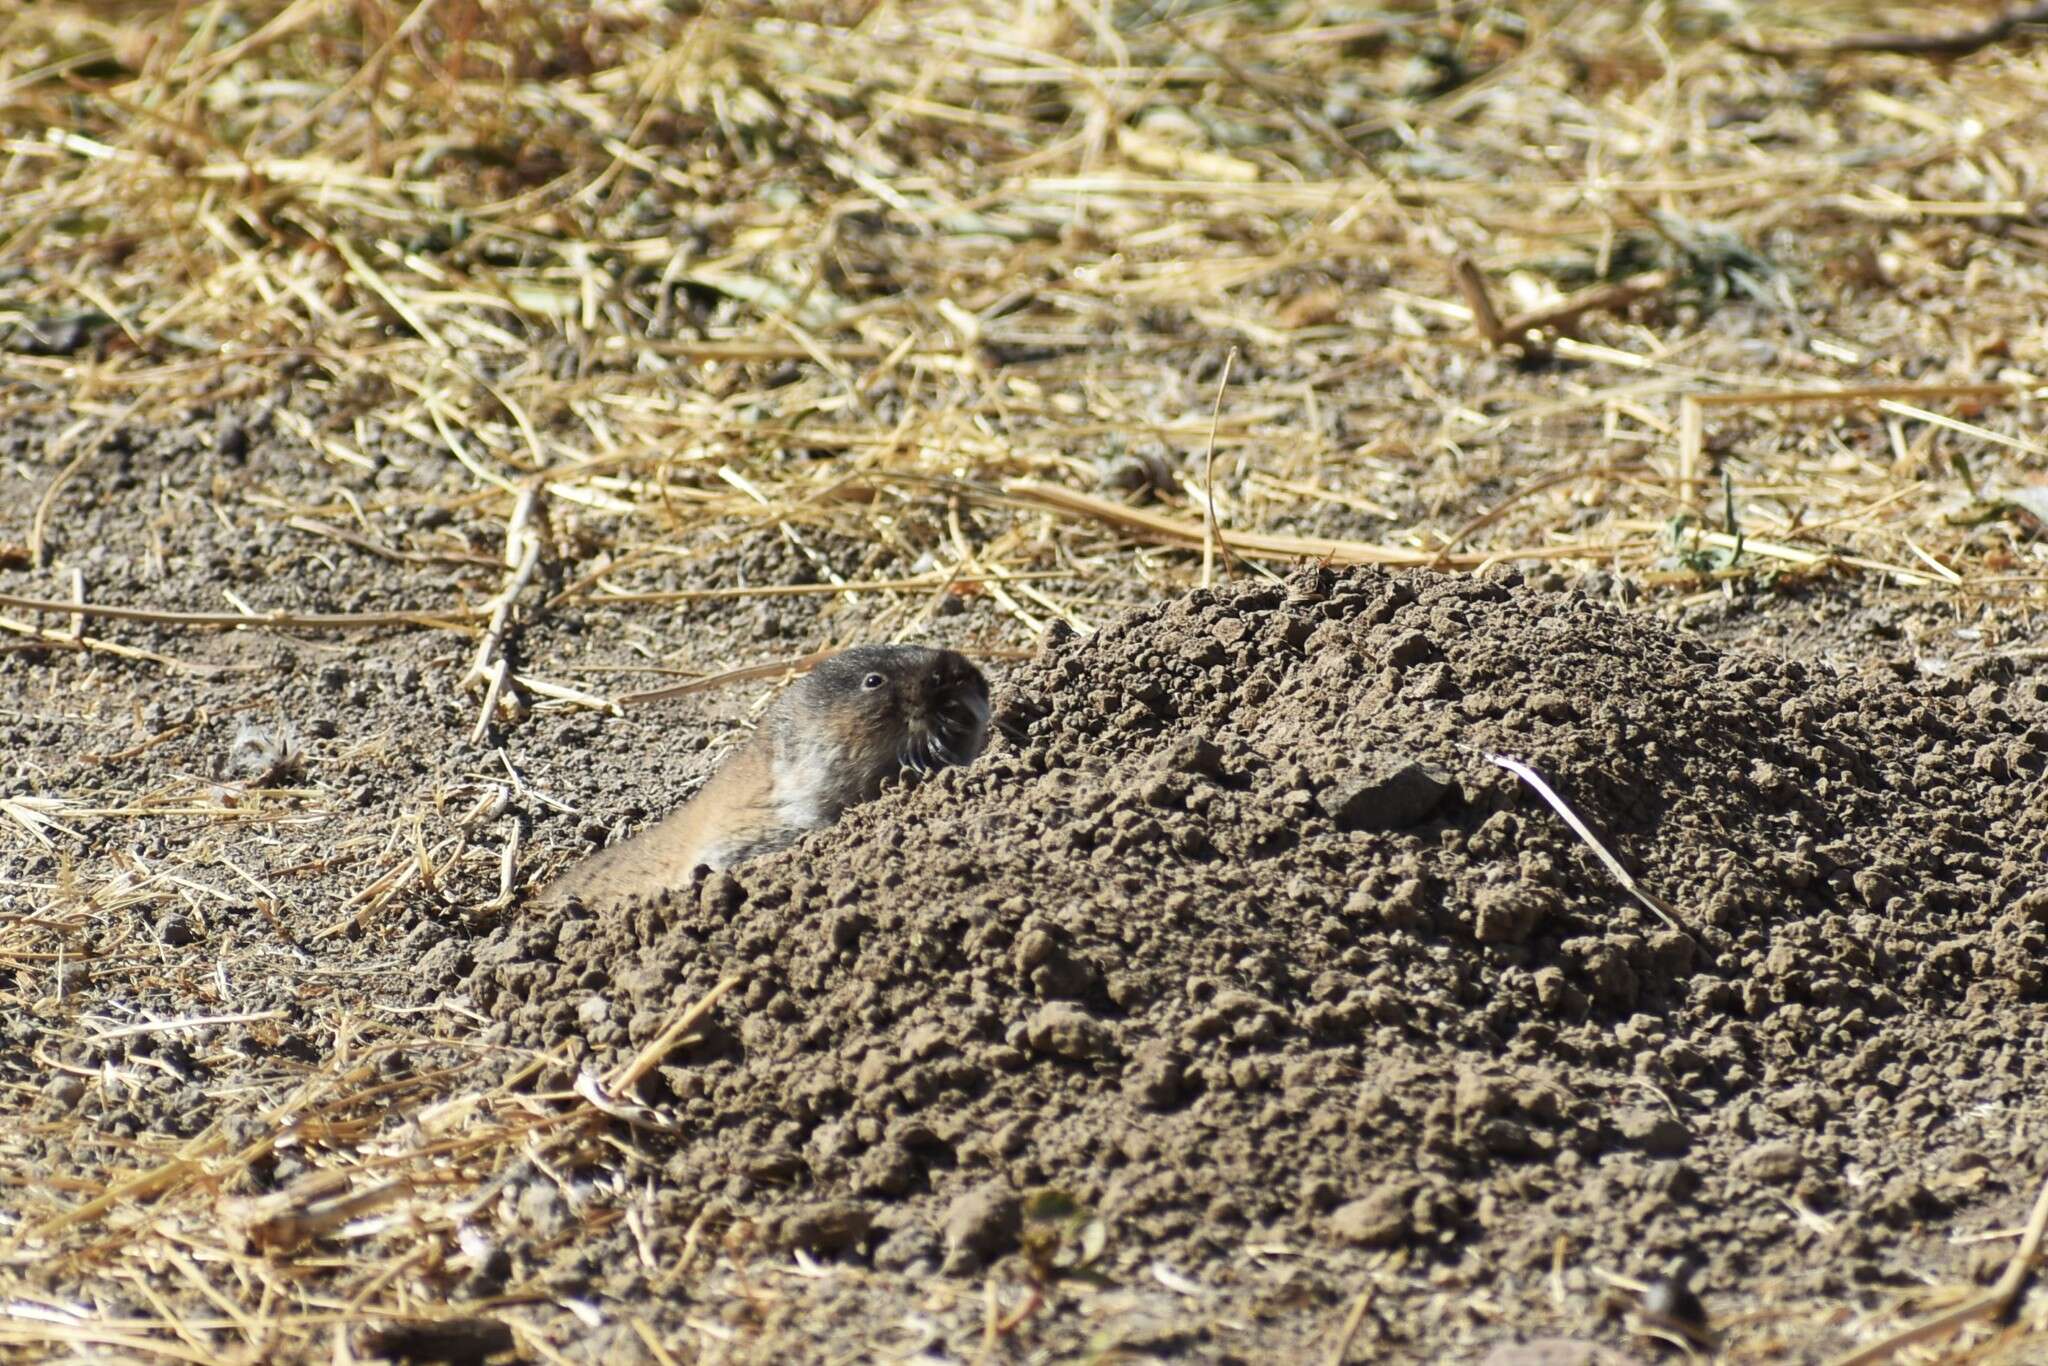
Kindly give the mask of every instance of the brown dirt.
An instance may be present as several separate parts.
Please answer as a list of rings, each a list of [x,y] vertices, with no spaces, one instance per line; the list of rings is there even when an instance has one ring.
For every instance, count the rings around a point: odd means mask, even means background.
[[[21,642],[0,654],[14,797],[49,795],[116,814],[69,817],[83,843],[10,842],[0,874],[11,914],[67,905],[61,926],[19,924],[0,1057],[32,1120],[7,1136],[13,1163],[85,1191],[211,1133],[239,1148],[275,1135],[297,1089],[352,1054],[370,1069],[369,1128],[300,1133],[221,1178],[230,1196],[279,1191],[373,1133],[398,1143],[416,1112],[456,1091],[511,1082],[532,1115],[568,1115],[578,1069],[621,1062],[728,973],[741,984],[638,1091],[679,1133],[612,1125],[587,1146],[514,1158],[445,1222],[451,1260],[433,1276],[494,1342],[507,1323],[577,1360],[640,1354],[639,1323],[723,1359],[982,1350],[993,1284],[1008,1351],[1065,1356],[1103,1349],[1237,1361],[1328,1349],[1361,1289],[1371,1289],[1354,1350],[1377,1359],[1443,1359],[1545,1334],[1636,1345],[1606,1272],[1650,1279],[1691,1258],[1709,1311],[1750,1359],[1823,1355],[1833,1306],[1877,1310],[1930,1274],[1994,1270],[2010,1243],[1949,1247],[1951,1232],[2013,1223],[2047,1157],[2039,1107],[2047,913],[2040,881],[2048,689],[2011,656],[1919,668],[1936,626],[1907,604],[1796,596],[1718,615],[1724,646],[1611,606],[1627,585],[1505,569],[1483,579],[1311,572],[1161,602],[995,672],[1003,735],[980,764],[880,800],[792,851],[660,901],[549,920],[495,900],[504,839],[524,831],[522,885],[688,793],[757,689],[607,716],[546,708],[471,745],[475,699],[454,688],[470,646],[440,633],[212,633],[112,622],[88,630],[175,658],[178,668]],[[274,606],[319,568],[319,606],[419,607],[420,570],[200,501],[224,466],[245,475],[244,498],[310,503],[328,476],[302,447],[266,436],[227,456],[207,415],[110,445],[62,532],[98,596],[211,611],[224,580]],[[642,609],[702,666],[857,632],[864,608],[813,597]],[[388,545],[445,558],[444,593],[492,591],[490,524],[392,511],[371,520]],[[1530,763],[1693,928],[1674,932],[1639,906],[1490,750]],[[13,1273],[33,1300],[146,1316],[148,1301],[96,1277],[90,1244],[58,1259],[16,1249]],[[818,565],[771,531],[704,544],[685,581],[804,582]],[[551,671],[601,657],[617,630],[600,605],[544,614],[515,647]],[[1792,661],[1740,639],[1818,616],[1818,602],[1877,628],[1833,632],[1853,667]],[[234,794],[237,740],[248,723],[297,733],[305,767],[268,791]],[[366,912],[348,901],[418,842],[439,851],[433,888]],[[929,636],[983,650],[1018,637],[990,602],[972,598],[927,622]],[[465,832],[460,820],[511,762],[536,797]],[[14,1230],[70,1205],[27,1190],[10,1197]],[[416,451],[402,476],[430,491],[451,469]],[[821,537],[839,572],[892,567]],[[360,1351],[418,1348],[402,1319]],[[156,1030],[191,1014],[267,1017]]]
[[[477,732],[476,622],[323,630],[0,612],[0,1358],[210,1361],[1442,1361],[1589,1366],[1681,1359],[1644,1330],[1636,1286],[1688,1268],[1727,1363],[1824,1362],[1955,1304],[2002,1269],[2048,1165],[2041,1040],[2048,1022],[2046,450],[2048,48],[2023,34],[1966,59],[1756,60],[1726,28],[1950,27],[1985,5],[1224,5],[598,5],[17,5],[0,58],[0,594],[170,611],[467,612],[498,594],[520,491],[541,487],[538,571],[509,619],[510,701]],[[953,645],[988,662],[1008,730],[984,763],[886,798],[779,858],[642,904],[543,916],[530,894],[571,861],[684,800],[770,696],[765,681],[617,711],[577,701],[880,638]],[[1477,577],[1248,571],[1205,595],[1187,535],[1214,508],[1220,534],[1343,537],[1345,554],[1498,563]],[[1503,310],[1659,267],[1670,287],[1519,348],[1479,337],[1452,274],[1468,257]],[[2022,1364],[2048,1358],[2048,1286],[2034,1283],[2010,1317],[1914,1349]],[[1690,928],[1664,925],[1491,752],[1531,764]],[[769,597],[680,596],[912,577],[917,585]],[[641,1051],[723,983],[727,994],[668,1051]],[[314,1227],[309,1180],[364,1202]],[[585,1080],[645,1056],[649,1071],[610,1097]]]
[[[1510,1322],[1592,1330],[1549,1304],[1553,1258],[1649,1271],[1697,1255],[1707,1290],[1771,1283],[1786,1297],[1837,1295],[1897,1278],[1898,1237],[2048,1161],[2030,1101],[2044,1082],[2031,1035],[2047,995],[2048,902],[2038,884],[2046,714],[2012,715],[1949,686],[1876,689],[1767,657],[1726,655],[1652,623],[1517,583],[1303,571],[1279,586],[1196,594],[1048,649],[1005,680],[1002,741],[980,764],[871,805],[792,852],[650,901],[549,923],[517,918],[476,945],[450,940],[422,965],[428,995],[455,994],[494,1018],[488,1041],[569,1052],[543,1089],[624,1060],[727,973],[745,982],[711,1028],[642,1089],[688,1137],[641,1139],[629,1184],[651,1190],[661,1264],[701,1216],[749,1220],[762,1248],[802,1247],[921,1282],[937,1269],[964,1275],[1018,1248],[1018,1201],[1049,1186],[1106,1221],[1111,1239],[1092,1269],[1125,1286],[1163,1260],[1255,1322],[1245,1334],[1191,1330],[1184,1344],[1260,1355],[1307,1348],[1338,1299],[1401,1248],[1406,1287],[1376,1300],[1379,1346],[1421,1351],[1429,1297],[1479,1285]],[[1494,750],[1535,766],[1697,930],[1673,930],[1630,901],[1541,802],[1483,755]],[[634,1246],[623,1227],[556,1260],[522,1250],[551,1232],[511,1218],[513,1257],[603,1295]],[[1452,1319],[1436,1346],[1516,1335],[1515,1328]],[[1047,1340],[1078,1351],[1085,1315]]]

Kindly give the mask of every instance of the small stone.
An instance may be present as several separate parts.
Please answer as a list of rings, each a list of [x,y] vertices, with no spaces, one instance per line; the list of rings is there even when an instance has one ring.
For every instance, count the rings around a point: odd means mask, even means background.
[[[1051,933],[1041,926],[1033,926],[1020,933],[1015,946],[1014,957],[1017,970],[1021,975],[1052,959],[1060,953],[1058,941]]]
[[[1475,898],[1474,936],[1480,943],[1513,944],[1525,943],[1545,921],[1553,908],[1553,898],[1543,889],[1519,883],[1480,889]]]
[[[1548,1012],[1570,1018],[1581,1018],[1590,1009],[1590,1002],[1584,993],[1577,988],[1561,970],[1555,967],[1545,967],[1537,970],[1533,978],[1539,1004]]]
[[[1222,762],[1222,751],[1213,741],[1200,737],[1186,737],[1175,742],[1159,760],[1159,768],[1165,772],[1213,778],[1220,776]]]
[[[1448,773],[1395,755],[1369,759],[1361,771],[1332,782],[1321,798],[1325,811],[1346,831],[1387,831],[1407,828],[1422,823],[1441,806],[1453,790]]]
[[[610,1005],[603,997],[594,995],[584,1000],[578,1007],[576,1012],[579,1025],[585,1029],[591,1029],[606,1022],[610,1016]]]
[[[763,1236],[772,1246],[803,1249],[824,1254],[834,1254],[850,1248],[864,1237],[873,1219],[873,1211],[866,1205],[850,1201],[826,1201],[817,1203],[783,1206],[770,1213],[762,1223]]]
[[[1797,1145],[1787,1141],[1761,1144],[1752,1148],[1737,1160],[1737,1168],[1743,1174],[1751,1178],[1773,1184],[1789,1184],[1797,1180],[1803,1168],[1803,1159]]]
[[[1472,1137],[1478,1148],[1492,1155],[1516,1159],[1540,1157],[1546,1150],[1544,1144],[1526,1123],[1502,1117],[1486,1119],[1475,1127]]]
[[[1186,793],[1178,776],[1159,776],[1150,780],[1141,788],[1141,797],[1149,805],[1160,808],[1171,809],[1180,807],[1186,801]]]
[[[1512,1090],[1504,1079],[1471,1070],[1460,1074],[1453,1089],[1452,1106],[1455,1113],[1463,1119],[1473,1120],[1506,1112],[1512,1103]]]
[[[1411,1192],[1399,1186],[1385,1186],[1367,1196],[1342,1204],[1329,1216],[1328,1227],[1331,1234],[1341,1241],[1369,1247],[1391,1246],[1405,1240],[1410,1230]]]
[[[1434,645],[1427,636],[1417,630],[1411,629],[1403,632],[1387,645],[1382,656],[1384,663],[1398,670],[1436,658],[1438,653]]]
[[[942,1254],[939,1240],[920,1224],[908,1223],[890,1232],[874,1250],[873,1265],[882,1270],[913,1272],[921,1266],[927,1270],[937,1266]]]
[[[1017,972],[1029,981],[1036,994],[1044,998],[1079,999],[1092,994],[1101,985],[1101,972],[1084,957],[1070,953],[1055,936],[1041,926],[1033,926],[1020,935],[1015,952]]]
[[[700,890],[700,904],[705,911],[724,916],[734,915],[745,902],[746,894],[744,886],[727,871],[715,871],[706,878]],[[685,875],[694,870],[683,870]]]
[[[998,1186],[985,1186],[959,1196],[949,1206],[943,1227],[947,1252],[943,1268],[947,1274],[956,1275],[971,1271],[1015,1248],[1021,1228],[1021,1201],[1015,1193]]]
[[[414,965],[414,980],[418,982],[450,986],[460,981],[473,967],[474,959],[467,942],[451,938],[434,945],[423,953]]]
[[[790,1185],[808,1174],[808,1168],[801,1154],[786,1147],[767,1147],[744,1160],[740,1167],[750,1180],[766,1185]]]
[[[1184,1064],[1176,1052],[1162,1042],[1140,1052],[1133,1067],[1126,1074],[1123,1085],[1124,1095],[1142,1108],[1158,1111],[1172,1108],[1179,1101],[1184,1081]]]
[[[1855,873],[1851,879],[1854,889],[1867,908],[1881,914],[1891,909],[1901,894],[1898,885],[1884,874],[1872,869],[1864,869]]]
[[[1113,1036],[1108,1027],[1071,1003],[1056,1001],[1041,1007],[1031,1018],[1026,1027],[1026,1039],[1033,1051],[1075,1061],[1081,1061],[1110,1055],[1114,1050]]]
[[[1624,1141],[1652,1156],[1661,1157],[1676,1157],[1688,1152],[1690,1145],[1690,1133],[1683,1124],[1666,1113],[1649,1108],[1637,1107],[1623,1110],[1616,1117],[1616,1127]]]
[[[824,923],[826,937],[836,951],[843,952],[853,949],[858,946],[863,926],[862,918],[857,912],[840,907],[828,914]]]
[[[1669,1160],[1654,1163],[1646,1183],[1647,1190],[1673,1200],[1689,1200],[1700,1188],[1700,1179],[1696,1170],[1683,1162]]]
[[[869,1150],[858,1163],[854,1178],[855,1188],[858,1194],[887,1197],[899,1197],[910,1191],[918,1176],[918,1164],[912,1153],[902,1143],[885,1141]]]

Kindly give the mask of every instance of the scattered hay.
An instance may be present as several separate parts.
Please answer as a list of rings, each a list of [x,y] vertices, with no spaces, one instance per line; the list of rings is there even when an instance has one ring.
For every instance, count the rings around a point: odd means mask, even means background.
[[[1833,49],[1811,64],[1747,54],[1688,7],[1428,5],[1334,18],[1313,4],[1163,13],[951,3],[682,15],[663,5],[263,0],[238,6],[36,5],[0,18],[0,456],[27,496],[0,536],[4,648],[150,672],[166,690],[269,684],[263,664],[210,648],[213,634],[429,632],[475,662],[470,714],[447,744],[545,709],[602,712],[660,695],[567,684],[518,649],[532,623],[571,609],[613,626],[664,605],[827,594],[905,630],[970,590],[1001,608],[997,648],[1193,581],[1206,558],[1248,575],[1296,557],[1457,570],[1512,559],[1614,571],[1677,609],[1845,580],[1975,614],[1989,655],[2043,598],[2043,386],[2043,52],[1973,6],[1850,5],[1753,15],[1762,32],[1961,34],[1962,61]],[[236,1350],[319,1356],[358,1327],[360,1350],[555,1351],[549,1325],[588,1306],[492,1299],[493,1249],[467,1230],[508,1181],[599,1163],[619,1140],[595,1105],[519,1089],[556,1060],[531,1057],[500,1087],[466,1083],[476,1024],[450,1002],[418,1016],[360,1011],[323,961],[410,897],[501,910],[515,899],[520,836],[479,832],[549,803],[505,757],[422,779],[377,832],[335,835],[312,875],[350,883],[318,897],[243,872],[226,836],[338,825],[340,794],[173,774],[129,790],[84,775],[187,743],[202,721],[171,718],[104,754],[24,754],[1,806],[0,957],[17,976],[10,1091],[47,1109],[3,1138],[17,1174],[68,1148],[80,1172],[0,1199],[5,1275],[96,1276],[106,1295],[84,1304],[27,1288],[8,1302],[0,1342],[206,1361]],[[201,516],[270,526],[397,565],[403,598],[335,611],[315,581],[222,582],[229,610],[81,581],[79,507],[113,479],[121,433],[199,421],[227,463],[262,438],[297,442],[322,487],[236,477],[188,494]],[[251,910],[212,971],[327,992],[290,1033],[260,1010],[80,1014],[95,981],[144,1001],[200,1001],[208,987],[166,970],[161,948],[225,907]],[[62,1098],[176,1072],[175,1044],[220,1048],[248,1039],[248,1071],[193,1103],[179,1132],[85,1132]],[[319,1187],[303,1218],[347,1217],[309,1272],[232,1236],[235,1205],[294,1168]],[[674,579],[665,569],[736,527],[768,530],[816,570],[811,585]],[[181,858],[232,868],[234,897],[126,848],[82,876],[71,856],[95,821],[182,840]],[[739,1324],[691,1325],[705,1345],[745,1339],[778,1302],[741,1272]],[[146,1024],[169,1051],[116,1064],[85,1044]],[[989,1288],[987,1343],[1009,1339],[1036,1306]],[[421,529],[427,514],[495,527],[474,544]],[[704,674],[714,652],[610,667]],[[1362,1294],[1334,1326],[1337,1351],[1371,1325]],[[871,547],[873,574],[816,547]],[[723,1235],[690,1229],[686,1267]],[[268,1053],[318,1034],[324,1054]],[[77,699],[17,698],[56,715]]]

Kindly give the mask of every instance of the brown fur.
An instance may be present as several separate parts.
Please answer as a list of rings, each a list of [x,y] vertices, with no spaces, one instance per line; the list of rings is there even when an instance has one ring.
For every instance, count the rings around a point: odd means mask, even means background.
[[[831,825],[847,807],[874,797],[888,780],[910,770],[973,761],[985,742],[989,712],[986,679],[957,652],[911,646],[860,646],[829,657],[780,697],[756,731],[688,803],[639,835],[594,854],[551,883],[540,896],[542,904],[612,903],[686,884],[697,867],[726,868],[786,846],[810,831]]]

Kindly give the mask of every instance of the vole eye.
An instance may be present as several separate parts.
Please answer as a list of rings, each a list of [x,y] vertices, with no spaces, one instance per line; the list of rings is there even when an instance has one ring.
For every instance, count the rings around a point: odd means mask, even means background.
[[[881,689],[886,681],[884,675],[878,672],[871,672],[864,677],[862,684],[863,689],[867,691],[873,691]]]

